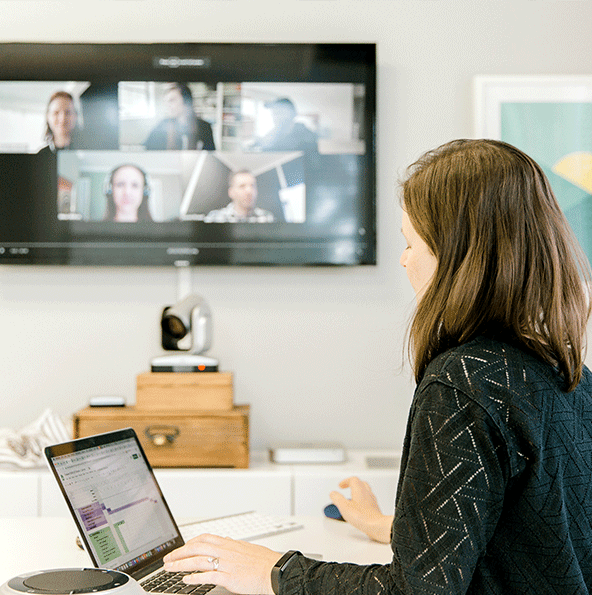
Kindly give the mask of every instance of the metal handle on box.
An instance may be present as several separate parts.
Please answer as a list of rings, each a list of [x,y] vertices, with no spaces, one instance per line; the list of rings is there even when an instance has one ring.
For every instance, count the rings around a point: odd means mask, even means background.
[[[150,440],[154,446],[159,447],[165,446],[174,442],[180,432],[179,428],[175,426],[161,425],[147,426],[144,433]]]

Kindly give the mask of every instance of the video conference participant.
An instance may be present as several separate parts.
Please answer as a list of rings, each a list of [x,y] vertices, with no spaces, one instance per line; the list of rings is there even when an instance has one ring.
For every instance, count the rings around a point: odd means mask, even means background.
[[[255,142],[252,148],[264,151],[303,151],[307,153],[316,152],[318,148],[318,139],[316,134],[305,125],[296,121],[297,112],[294,103],[287,96],[266,103],[265,107],[270,110],[273,123],[273,129]]]
[[[410,328],[410,345],[417,385],[407,425],[391,537],[392,563],[367,565],[316,561],[294,551],[283,555],[261,546],[212,535],[198,536],[165,557],[165,570],[195,572],[182,580],[190,584],[214,583],[239,593],[364,595],[394,593],[507,595],[589,593],[592,589],[592,416],[592,373],[582,361],[590,311],[590,267],[573,235],[542,170],[530,157],[506,143],[489,140],[452,141],[424,155],[413,165],[403,186],[402,230],[407,244],[400,261],[416,294],[417,306]]]
[[[163,120],[152,130],[145,143],[145,148],[151,150],[214,150],[215,147],[211,125],[195,115],[191,91],[186,84],[174,83],[169,85],[165,94],[165,101],[169,115],[169,117]]]
[[[257,181],[254,175],[248,170],[240,170],[229,174],[228,195],[232,201],[227,206],[221,209],[211,211],[205,216],[204,221],[217,223],[236,222],[269,223],[274,222],[274,217],[272,213],[256,206],[257,196],[258,196]]]
[[[44,138],[47,143],[47,147],[54,153],[57,149],[80,149],[80,135],[77,126],[78,115],[75,106],[73,97],[70,93],[63,91],[57,91],[50,96],[46,111],[46,128]]]
[[[147,175],[140,167],[134,164],[123,164],[113,169],[107,179],[105,190],[106,208],[103,221],[128,222],[149,221],[153,220],[150,214],[148,203],[151,191]]]

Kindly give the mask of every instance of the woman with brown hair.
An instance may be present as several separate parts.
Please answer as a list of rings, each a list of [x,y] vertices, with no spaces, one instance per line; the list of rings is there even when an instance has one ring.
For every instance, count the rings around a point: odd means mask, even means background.
[[[120,165],[113,169],[107,178],[105,189],[105,208],[104,221],[125,222],[153,221],[149,208],[149,202],[151,189],[146,172],[137,165],[129,163]]]
[[[57,91],[50,96],[46,111],[46,126],[44,138],[49,148],[54,152],[58,149],[73,149],[80,148],[77,143],[78,130],[77,125],[78,116],[73,97],[70,93],[63,91]]]
[[[282,555],[262,547],[208,535],[196,538],[167,557],[167,570],[203,571],[185,578],[188,583],[214,583],[242,593],[392,593],[499,594],[588,593],[592,588],[592,377],[583,363],[584,336],[590,312],[588,297],[589,269],[540,167],[524,153],[504,142],[459,139],[426,154],[412,166],[402,189],[402,230],[408,244],[400,260],[417,295],[417,309],[410,326],[410,347],[417,384],[407,426],[394,518],[390,532],[393,557],[392,564],[364,566],[319,562],[292,551]]]

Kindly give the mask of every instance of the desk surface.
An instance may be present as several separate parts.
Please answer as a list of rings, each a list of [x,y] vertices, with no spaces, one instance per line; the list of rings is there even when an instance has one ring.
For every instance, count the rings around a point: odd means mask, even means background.
[[[47,517],[21,517],[17,518],[0,518],[0,584],[17,575],[43,569],[92,566],[88,557],[75,543],[76,529],[72,520],[67,518]],[[363,534],[348,524],[322,517],[297,517],[303,524],[305,528],[255,541],[278,551],[297,549],[306,554],[321,554],[323,560],[365,564],[390,562],[392,556],[390,546],[373,542]]]

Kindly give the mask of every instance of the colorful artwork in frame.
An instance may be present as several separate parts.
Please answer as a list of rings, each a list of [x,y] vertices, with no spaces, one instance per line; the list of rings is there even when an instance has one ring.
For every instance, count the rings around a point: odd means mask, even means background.
[[[477,76],[474,81],[475,101],[475,137],[499,139],[514,145],[528,154],[540,164],[549,179],[560,205],[589,259],[592,264],[592,75],[579,76]]]

